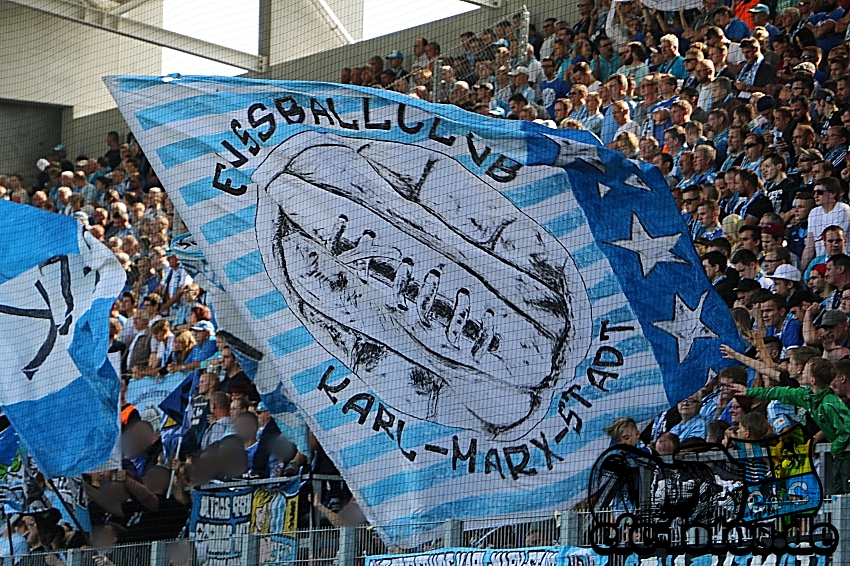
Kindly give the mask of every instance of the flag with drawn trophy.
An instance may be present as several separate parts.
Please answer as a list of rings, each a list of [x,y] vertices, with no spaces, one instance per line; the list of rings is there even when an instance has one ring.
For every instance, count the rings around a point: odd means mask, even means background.
[[[0,404],[18,436],[46,477],[72,476],[95,468],[108,459],[117,439],[119,428],[118,409],[120,382],[107,356],[110,312],[114,301],[123,288],[126,275],[110,250],[86,231],[81,223],[74,218],[0,200],[0,214],[5,219],[0,228],[0,356],[4,361],[0,370]]]
[[[280,391],[298,407],[314,434],[343,474],[369,520],[388,542],[426,540],[440,520],[486,518],[489,524],[519,516],[544,518],[578,500],[586,488],[589,468],[609,442],[602,428],[623,414],[643,421],[698,389],[725,364],[717,351],[722,338],[737,346],[735,326],[720,297],[713,292],[660,172],[603,147],[587,132],[549,129],[535,123],[499,120],[385,91],[331,84],[191,76],[107,78],[106,82],[126,120],[237,311],[253,333],[251,346],[276,365]]]

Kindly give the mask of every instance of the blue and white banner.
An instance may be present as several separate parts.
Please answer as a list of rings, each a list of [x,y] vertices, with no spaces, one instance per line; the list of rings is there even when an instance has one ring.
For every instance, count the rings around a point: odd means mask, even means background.
[[[379,556],[370,556],[366,558],[366,566],[605,566],[608,562],[608,558],[597,554],[587,548],[564,546],[562,547],[544,547],[509,549],[445,548],[414,554],[395,554]]]
[[[75,475],[92,469],[106,461],[115,444],[119,432],[118,405],[120,383],[111,364],[107,360],[110,309],[124,285],[125,273],[109,249],[91,236],[76,219],[5,201],[0,201],[0,214],[5,220],[0,229],[0,356],[4,361],[0,370],[0,403],[15,430],[46,477]]]
[[[610,443],[602,428],[621,415],[643,421],[700,388],[724,364],[717,349],[722,339],[736,345],[736,328],[721,298],[712,291],[661,173],[606,149],[588,132],[549,129],[529,122],[502,121],[384,91],[330,84],[207,77],[116,77],[106,81],[125,118],[242,319],[252,328],[256,346],[277,367],[281,392],[298,406],[316,437],[346,477],[367,517],[387,541],[412,541],[448,517],[492,524],[518,516],[545,518],[582,498],[593,461]]]

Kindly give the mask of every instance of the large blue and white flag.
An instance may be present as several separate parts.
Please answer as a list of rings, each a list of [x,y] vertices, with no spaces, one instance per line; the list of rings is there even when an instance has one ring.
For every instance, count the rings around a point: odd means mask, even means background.
[[[279,369],[282,393],[296,404],[319,441],[343,473],[370,521],[388,541],[412,541],[447,518],[493,522],[547,517],[583,497],[590,467],[609,442],[602,428],[624,414],[642,422],[701,387],[711,373],[725,365],[717,351],[722,338],[736,345],[736,329],[722,300],[713,292],[661,174],[604,148],[587,132],[551,130],[530,122],[502,121],[384,91],[328,84],[201,77],[117,77],[106,81],[124,116],[242,319],[252,328],[258,349]]]
[[[0,228],[0,357],[5,361],[0,368],[0,403],[18,435],[46,477],[75,475],[95,468],[109,458],[119,432],[118,408],[120,383],[107,357],[110,309],[124,285],[125,273],[110,250],[91,236],[76,219],[0,200],[0,215],[5,219]]]

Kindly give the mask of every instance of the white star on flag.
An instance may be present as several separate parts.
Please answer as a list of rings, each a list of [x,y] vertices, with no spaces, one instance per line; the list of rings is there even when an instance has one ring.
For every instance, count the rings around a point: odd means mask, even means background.
[[[632,214],[631,237],[627,239],[613,241],[609,244],[623,248],[638,254],[643,276],[647,277],[657,264],[662,262],[688,264],[688,261],[674,254],[673,250],[676,246],[682,233],[664,236],[652,237],[640,221],[636,214]]]
[[[683,363],[691,351],[695,340],[702,338],[718,338],[719,335],[702,323],[700,319],[704,306],[704,302],[708,295],[708,290],[701,297],[696,307],[692,310],[677,293],[674,298],[673,320],[653,322],[652,325],[675,337],[677,341],[679,363]]]

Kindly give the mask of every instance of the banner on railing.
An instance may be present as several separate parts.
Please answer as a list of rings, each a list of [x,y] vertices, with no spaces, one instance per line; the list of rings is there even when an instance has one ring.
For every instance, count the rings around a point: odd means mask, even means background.
[[[259,535],[259,564],[273,564],[277,566],[286,566],[294,563],[297,549],[295,533],[297,525],[298,509],[297,494],[301,484],[300,479],[296,478],[284,485],[275,487],[256,487],[208,490],[198,489],[194,491],[190,521],[190,534],[192,539],[205,544],[208,558],[204,566],[238,566],[242,556],[242,535]]]
[[[591,550],[579,547],[564,546],[564,547],[546,547],[515,549],[503,549],[449,548],[414,554],[398,554],[367,557],[366,566],[604,566],[608,563],[606,557],[599,556]]]
[[[564,546],[517,549],[448,548],[413,554],[397,554],[367,557],[365,566],[608,566],[610,557],[599,555],[587,548]],[[641,558],[636,555],[616,558],[614,564],[625,566],[672,566],[682,564],[693,566],[714,566],[718,565],[745,566],[753,563],[753,555],[738,556],[725,554],[696,557],[683,555],[670,555]],[[766,566],[827,566],[827,557],[813,554],[809,555],[771,557],[760,563]]]
[[[217,77],[116,77],[106,81],[123,114],[201,250],[254,337],[239,337],[276,364],[281,396],[292,400],[346,479],[365,515],[387,541],[400,545],[434,537],[422,532],[449,518],[510,522],[517,514],[544,518],[583,496],[590,466],[610,442],[603,428],[620,415],[644,421],[696,391],[721,367],[720,338],[739,347],[736,328],[723,301],[712,289],[660,171],[605,148],[588,132],[550,129],[530,122],[499,120],[381,90],[320,83],[268,81]]]

